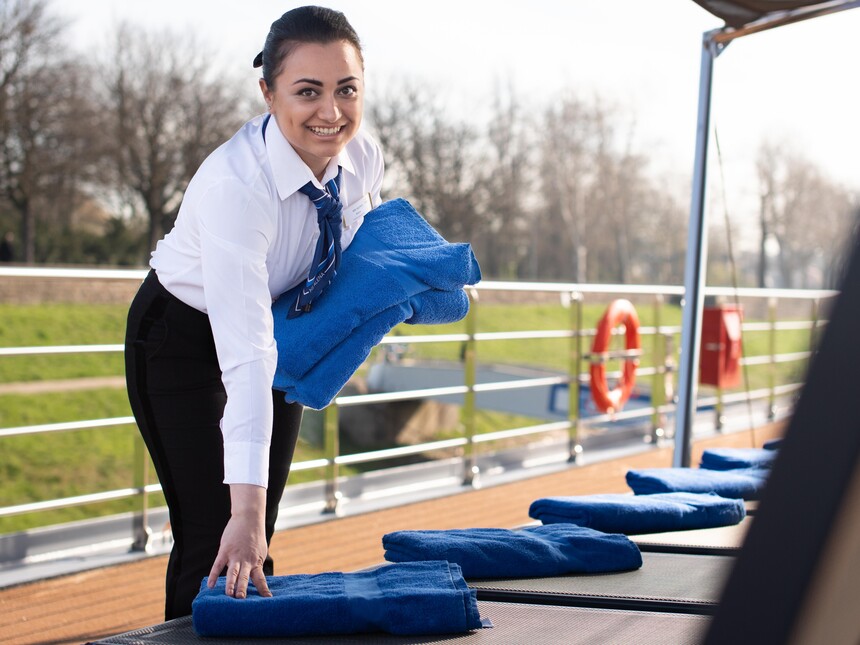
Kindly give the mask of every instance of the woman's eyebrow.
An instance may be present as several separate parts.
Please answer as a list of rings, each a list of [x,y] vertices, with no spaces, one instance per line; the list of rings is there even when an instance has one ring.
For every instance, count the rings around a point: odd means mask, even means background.
[[[306,83],[321,87],[324,85],[322,81],[310,78],[301,78],[294,81],[293,85],[297,84]],[[349,82],[353,81],[360,80],[358,76],[350,76],[339,80],[336,84],[339,85]]]

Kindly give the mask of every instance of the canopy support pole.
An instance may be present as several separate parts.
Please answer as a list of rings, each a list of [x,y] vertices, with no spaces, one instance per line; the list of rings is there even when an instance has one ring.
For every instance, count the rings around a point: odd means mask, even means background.
[[[690,465],[693,421],[696,410],[700,336],[707,262],[707,229],[705,219],[705,207],[706,171],[712,86],[713,61],[718,54],[717,43],[712,39],[717,30],[703,33],[698,107],[697,130],[690,217],[689,221],[687,251],[685,263],[684,294],[678,397],[675,416],[675,445],[673,457],[673,467],[686,467]]]
[[[781,26],[860,7],[860,0],[833,0],[815,6],[767,14],[759,20],[738,29],[726,27],[703,33],[695,158],[684,284],[685,290],[682,321],[681,356],[679,371],[678,397],[675,420],[675,444],[673,458],[673,467],[686,467],[690,466],[693,422],[696,409],[701,324],[707,263],[707,231],[704,208],[713,66],[714,60],[730,42],[737,38]]]

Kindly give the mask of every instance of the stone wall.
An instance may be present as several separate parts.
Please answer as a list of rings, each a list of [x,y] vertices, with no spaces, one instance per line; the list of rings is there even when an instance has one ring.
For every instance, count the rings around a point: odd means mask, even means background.
[[[0,276],[0,302],[15,304],[70,303],[113,304],[129,304],[141,283],[135,279],[97,279]]]

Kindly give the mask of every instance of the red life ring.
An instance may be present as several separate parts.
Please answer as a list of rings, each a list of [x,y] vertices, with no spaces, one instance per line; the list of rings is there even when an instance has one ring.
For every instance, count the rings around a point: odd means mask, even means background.
[[[592,398],[598,409],[604,412],[618,412],[629,398],[634,387],[636,370],[639,363],[638,356],[629,356],[625,358],[620,379],[616,387],[610,391],[606,376],[606,362],[612,331],[616,326],[624,324],[627,350],[641,350],[638,316],[632,303],[624,298],[611,302],[598,324],[591,351],[592,360],[590,368],[591,382],[590,389]]]

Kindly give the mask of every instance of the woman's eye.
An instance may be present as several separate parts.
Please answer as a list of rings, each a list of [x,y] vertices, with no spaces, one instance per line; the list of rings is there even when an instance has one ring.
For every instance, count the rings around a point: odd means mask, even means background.
[[[300,90],[299,89],[298,95],[304,97],[309,97],[307,98],[313,97],[317,94],[315,90],[310,88],[304,88]]]
[[[340,95],[348,97],[353,96],[357,93],[357,89],[353,86],[346,86],[340,89]]]

